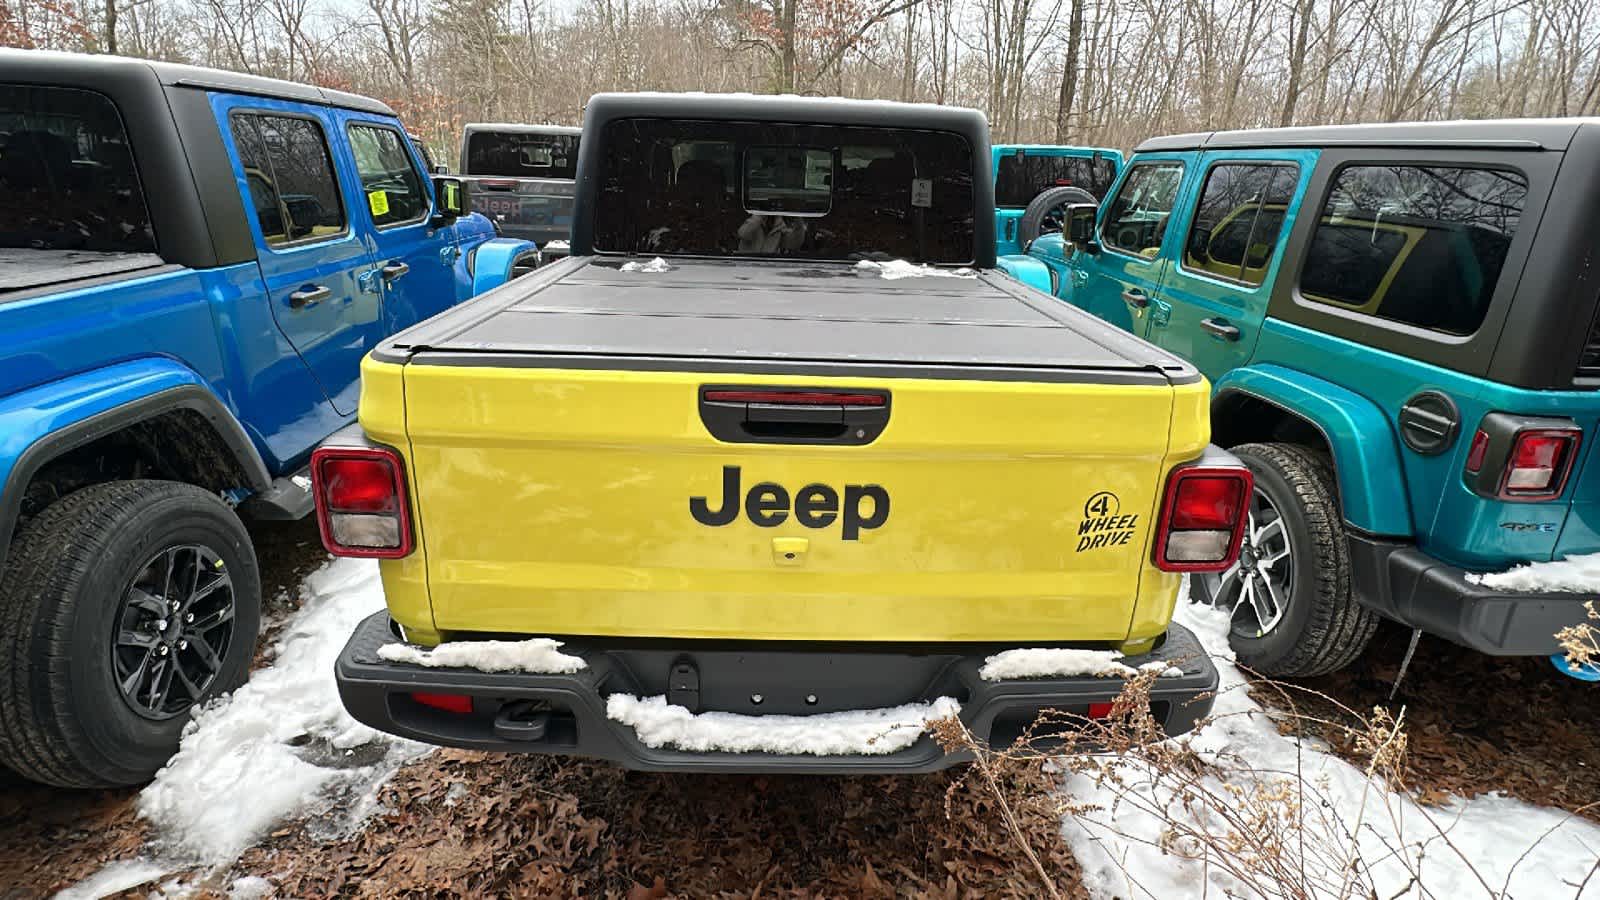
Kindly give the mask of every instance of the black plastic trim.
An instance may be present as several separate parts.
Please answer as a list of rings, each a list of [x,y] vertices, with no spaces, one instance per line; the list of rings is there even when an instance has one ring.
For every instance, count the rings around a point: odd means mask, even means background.
[[[191,409],[206,418],[226,444],[248,480],[245,486],[254,491],[265,490],[271,483],[269,471],[243,428],[214,395],[199,386],[187,385],[168,389],[94,415],[44,436],[26,448],[17,459],[0,493],[0,570],[4,566],[26,488],[36,473],[57,456],[136,423],[176,409]]]
[[[1433,558],[1413,545],[1353,532],[1348,537],[1353,592],[1360,602],[1391,619],[1492,656],[1541,656],[1559,652],[1555,632],[1585,619],[1584,601],[1595,600],[1594,594],[1501,591],[1468,582],[1465,570]]]
[[[926,735],[903,751],[881,756],[809,756],[762,753],[693,752],[645,747],[630,728],[606,718],[606,699],[610,694],[658,695],[670,692],[669,672],[688,661],[696,677],[674,693],[705,708],[746,714],[804,715],[859,708],[878,708],[951,696],[962,704],[960,718],[980,741],[1010,742],[1016,723],[1048,708],[1083,714],[1090,703],[1114,700],[1124,683],[1118,678],[1081,677],[983,681],[977,673],[987,655],[1005,647],[969,644],[958,648],[882,645],[854,648],[778,642],[633,641],[568,638],[562,651],[585,658],[586,668],[570,675],[488,673],[467,669],[425,668],[379,660],[376,649],[395,640],[386,612],[362,621],[340,655],[334,671],[343,703],[356,719],[380,730],[433,744],[491,751],[544,753],[608,759],[632,770],[672,772],[912,773],[939,771],[969,758],[945,753]],[[1160,660],[1181,669],[1182,676],[1157,678],[1152,689],[1152,712],[1169,734],[1182,734],[1210,711],[1219,675],[1195,636],[1175,623],[1159,649],[1125,661],[1131,665]],[[472,695],[473,714],[456,716],[416,704],[408,695],[413,691]],[[515,736],[499,725],[502,719],[525,724]]]
[[[713,438],[728,443],[859,446],[870,444],[878,438],[889,423],[892,402],[890,392],[879,388],[818,388],[714,384],[700,386],[699,409],[701,420]],[[792,393],[842,395],[872,394],[882,398],[880,406],[846,406],[842,404],[788,405],[777,403],[719,401],[708,399],[709,392],[744,391],[777,394]]]

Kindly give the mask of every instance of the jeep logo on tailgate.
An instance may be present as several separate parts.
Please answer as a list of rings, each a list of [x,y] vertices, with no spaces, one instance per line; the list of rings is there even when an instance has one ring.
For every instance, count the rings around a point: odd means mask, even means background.
[[[830,526],[836,519],[841,521],[843,540],[858,540],[861,531],[875,529],[883,525],[889,516],[890,497],[882,485],[844,485],[842,506],[839,492],[827,485],[814,483],[803,486],[794,496],[792,507],[796,520],[806,528],[819,529]],[[784,487],[773,482],[762,482],[754,485],[743,499],[743,508],[750,521],[759,527],[774,527],[787,520],[791,507],[791,496]],[[715,527],[728,525],[739,516],[741,471],[739,466],[724,466],[723,471],[721,504],[713,511],[706,497],[690,497],[689,511],[698,523]],[[863,514],[864,502],[870,500],[870,513]]]

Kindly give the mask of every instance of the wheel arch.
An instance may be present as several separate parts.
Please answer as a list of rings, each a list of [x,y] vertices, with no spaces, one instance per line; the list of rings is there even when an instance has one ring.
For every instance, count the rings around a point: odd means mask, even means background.
[[[1054,295],[1054,280],[1051,269],[1044,262],[1027,255],[1009,254],[997,257],[996,268],[1017,281],[1044,293]]]
[[[1264,365],[1233,369],[1216,382],[1211,405],[1213,440],[1223,448],[1256,441],[1291,443],[1323,449],[1333,461],[1342,517],[1349,526],[1372,535],[1413,536],[1409,503],[1399,451],[1390,422],[1378,406],[1366,398],[1326,380],[1280,366]]]
[[[529,241],[506,238],[495,238],[485,241],[474,249],[472,272],[472,291],[474,297],[511,280],[514,270],[520,267],[526,256],[538,254],[538,247]]]
[[[0,432],[11,431],[0,443],[0,567],[4,566],[14,532],[30,493],[36,498],[127,477],[132,470],[221,492],[232,489],[263,490],[271,483],[268,469],[241,424],[194,372],[168,360],[148,360],[114,366],[26,391],[0,402]]]

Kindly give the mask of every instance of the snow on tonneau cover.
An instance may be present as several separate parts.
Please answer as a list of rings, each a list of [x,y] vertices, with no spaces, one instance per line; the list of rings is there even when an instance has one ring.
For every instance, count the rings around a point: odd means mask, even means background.
[[[1187,633],[1152,652],[1167,633],[1183,563],[1155,563],[1158,533],[1169,558],[1220,560],[1236,551],[1248,475],[1231,457],[1207,447],[1207,387],[1195,370],[1151,346],[1000,274],[994,267],[992,188],[978,170],[988,157],[984,120],[973,111],[882,103],[659,96],[592,99],[583,153],[573,255],[381,344],[364,365],[361,429],[349,452],[394,452],[410,498],[342,509],[326,489],[342,470],[321,471],[325,534],[335,552],[404,555],[383,567],[390,614],[399,628],[363,625],[340,663],[347,705],[363,721],[434,742],[607,756],[644,769],[689,765],[633,737],[602,744],[607,696],[667,694],[668,704],[741,714],[809,714],[954,701],[987,738],[1038,712],[1040,690],[1074,710],[1116,695],[1117,685],[1088,674],[983,681],[982,660],[1008,648],[1063,645],[1128,654],[1128,669],[1161,661],[1162,719],[1182,731],[1207,705],[1186,703],[1216,679]],[[587,666],[570,675],[423,674],[377,658],[377,645],[400,636],[416,644],[494,637],[558,636]],[[392,692],[421,684],[528,698],[544,716],[575,716],[575,732],[511,745],[505,734],[441,730]],[[1162,503],[1172,472],[1204,458],[1212,467],[1191,504]],[[946,764],[922,744],[875,767],[922,770]],[[460,715],[520,715],[458,700]]]

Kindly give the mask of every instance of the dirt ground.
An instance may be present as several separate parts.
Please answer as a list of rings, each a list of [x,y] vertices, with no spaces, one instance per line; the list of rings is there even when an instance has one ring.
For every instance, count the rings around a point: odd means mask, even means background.
[[[659,897],[1044,896],[1038,877],[1002,825],[992,795],[958,776],[845,778],[641,775],[590,762],[440,751],[406,767],[382,790],[382,812],[359,834],[330,840],[316,821],[286,824],[227,871],[175,873],[206,896],[221,896],[235,877],[270,875],[279,896],[620,896],[635,900]],[[1495,660],[1425,637],[1395,703],[1410,724],[1410,785],[1424,801],[1498,790],[1532,802],[1579,812],[1600,794],[1600,697],[1592,686],[1557,676],[1543,660]],[[135,791],[65,792],[11,782],[0,788],[0,898],[41,897],[88,877],[110,861],[137,857],[148,834],[134,811]],[[269,629],[293,608],[293,586],[323,559],[313,523],[254,527],[267,588]],[[1029,843],[1063,896],[1082,896],[1075,864],[1062,839],[1046,776],[1035,769],[1012,774],[1008,793],[1039,798],[1018,812]],[[1386,701],[1407,642],[1404,630],[1385,628],[1364,659],[1346,672],[1302,683],[1354,710],[1366,711]],[[1298,711],[1336,719],[1337,705],[1305,694]],[[1334,729],[1323,732],[1337,751],[1347,751]],[[1256,690],[1259,700],[1283,705],[1270,691]]]

